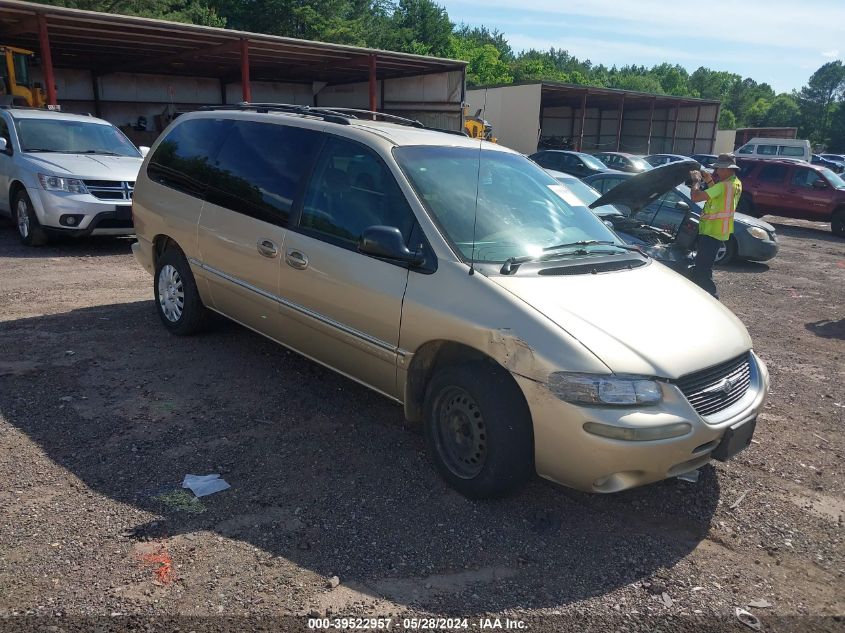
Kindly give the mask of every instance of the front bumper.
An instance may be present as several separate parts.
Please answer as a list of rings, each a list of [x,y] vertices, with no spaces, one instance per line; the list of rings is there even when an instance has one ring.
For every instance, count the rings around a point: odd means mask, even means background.
[[[132,220],[130,201],[99,200],[90,194],[74,194],[48,191],[38,188],[27,189],[38,221],[45,230],[55,233],[78,236],[93,235],[134,235]],[[68,217],[74,217],[73,225],[67,222]]]
[[[534,430],[536,471],[540,476],[581,491],[607,493],[614,492],[658,481],[688,472],[707,464],[728,429],[755,419],[762,408],[768,388],[768,373],[762,361],[753,354],[751,383],[745,396],[725,411],[705,419],[698,415],[678,388],[672,383],[663,383],[664,401],[655,407],[630,408],[581,406],[563,402],[551,393],[545,384],[520,376],[514,376],[523,391],[531,411]],[[590,434],[583,429],[584,423],[590,421],[610,425],[637,427],[661,426],[679,422],[692,424],[692,430],[682,437],[651,441],[633,441],[615,440]]]
[[[737,253],[740,258],[756,261],[767,261],[775,257],[779,248],[779,244],[775,239],[761,240],[748,235],[741,236],[737,232],[736,236],[737,242]]]

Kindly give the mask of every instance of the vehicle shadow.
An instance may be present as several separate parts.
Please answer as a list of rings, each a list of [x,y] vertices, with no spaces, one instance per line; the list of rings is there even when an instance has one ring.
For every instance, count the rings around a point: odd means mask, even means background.
[[[738,273],[764,273],[770,270],[768,263],[745,260],[736,260],[728,264],[722,265],[717,265],[717,269],[729,272]]]
[[[811,332],[823,338],[827,338],[845,340],[845,317],[836,321],[826,319],[815,322],[805,324],[805,328]]]
[[[610,496],[584,494],[535,481],[514,497],[495,501],[469,501],[446,487],[429,464],[422,435],[404,419],[400,406],[229,321],[200,337],[176,338],[163,331],[150,301],[85,308],[55,315],[0,322],[0,345],[12,352],[0,362],[0,414],[92,492],[161,516],[143,525],[110,524],[117,540],[123,531],[141,541],[205,531],[240,540],[324,576],[340,575],[344,586],[364,595],[468,616],[511,608],[562,605],[609,592],[672,566],[689,554],[706,535],[721,493],[714,469],[707,466],[696,484],[673,480]],[[161,495],[178,489],[186,474],[220,473],[233,488],[202,499],[203,513],[183,512]],[[180,572],[190,578],[189,564]],[[191,586],[204,586],[202,577]]]
[[[125,254],[129,252],[131,243],[135,241],[134,237],[91,236],[78,238],[58,236],[51,236],[50,240],[46,245],[38,247],[31,247],[23,245],[19,240],[16,228],[9,219],[0,217],[0,256],[14,258],[87,257],[109,256]]]
[[[830,233],[830,224],[820,223],[813,223],[818,225],[818,229],[814,226],[790,224],[777,221],[771,218],[765,220],[773,225],[776,229],[779,236],[784,236],[802,239],[811,239],[841,244],[845,244],[845,240]]]

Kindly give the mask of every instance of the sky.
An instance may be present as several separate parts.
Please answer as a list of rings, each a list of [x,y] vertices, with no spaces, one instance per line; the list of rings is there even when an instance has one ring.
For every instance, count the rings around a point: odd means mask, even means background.
[[[524,5],[514,0],[441,0],[453,22],[499,29],[514,50],[563,48],[576,57],[609,66],[632,64],[649,66],[665,62],[677,63],[692,71],[701,66],[733,72],[769,84],[778,92],[789,92],[805,85],[810,75],[824,63],[845,57],[845,0],[712,0],[686,3],[675,0],[531,0]]]

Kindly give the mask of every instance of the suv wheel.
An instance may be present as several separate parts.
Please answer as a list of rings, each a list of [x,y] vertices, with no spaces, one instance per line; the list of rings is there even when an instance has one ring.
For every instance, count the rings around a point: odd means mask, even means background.
[[[736,211],[757,218],[761,217],[761,215],[756,209],[751,195],[747,193],[743,193],[737,206]]]
[[[731,235],[717,253],[715,263],[721,266],[727,265],[731,263],[736,259],[737,251],[737,246],[736,239]]]
[[[841,208],[835,211],[831,219],[831,231],[834,235],[845,238],[845,208]]]
[[[177,249],[169,248],[161,256],[156,263],[154,290],[156,307],[162,323],[171,333],[182,336],[191,335],[201,330],[209,314],[201,301],[194,278],[189,265],[182,252]]]
[[[424,407],[425,431],[430,453],[439,472],[449,484],[467,497],[486,498],[503,496],[522,486],[533,475],[533,437],[531,417],[521,391],[505,370],[488,362],[475,361],[439,370],[428,385]]]
[[[40,246],[46,244],[48,240],[48,236],[38,221],[33,209],[31,201],[25,191],[20,191],[15,197],[14,203],[15,217],[14,217],[18,232],[19,237],[22,243],[28,246]]]

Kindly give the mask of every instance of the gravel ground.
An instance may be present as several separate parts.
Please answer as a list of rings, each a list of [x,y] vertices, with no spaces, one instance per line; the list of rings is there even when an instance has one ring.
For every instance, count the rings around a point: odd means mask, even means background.
[[[19,245],[9,223],[0,230],[0,630],[138,629],[194,630],[307,627],[305,616],[386,616],[401,630],[404,617],[466,617],[469,630],[510,620],[533,631],[749,631],[734,610],[747,609],[770,631],[833,631],[845,628],[845,549],[843,545],[845,418],[845,241],[831,236],[827,225],[773,218],[781,237],[781,253],[769,264],[744,263],[716,273],[723,301],[745,322],[771,374],[772,388],[752,446],[731,462],[704,467],[697,483],[673,480],[610,496],[587,495],[536,481],[515,497],[494,502],[468,501],[447,488],[431,469],[418,427],[405,422],[399,406],[234,324],[222,321],[209,333],[193,338],[173,338],[160,327],[152,302],[152,279],[133,261],[127,240],[83,240],[29,250]],[[178,491],[185,473],[220,473],[233,487],[199,501]]]

